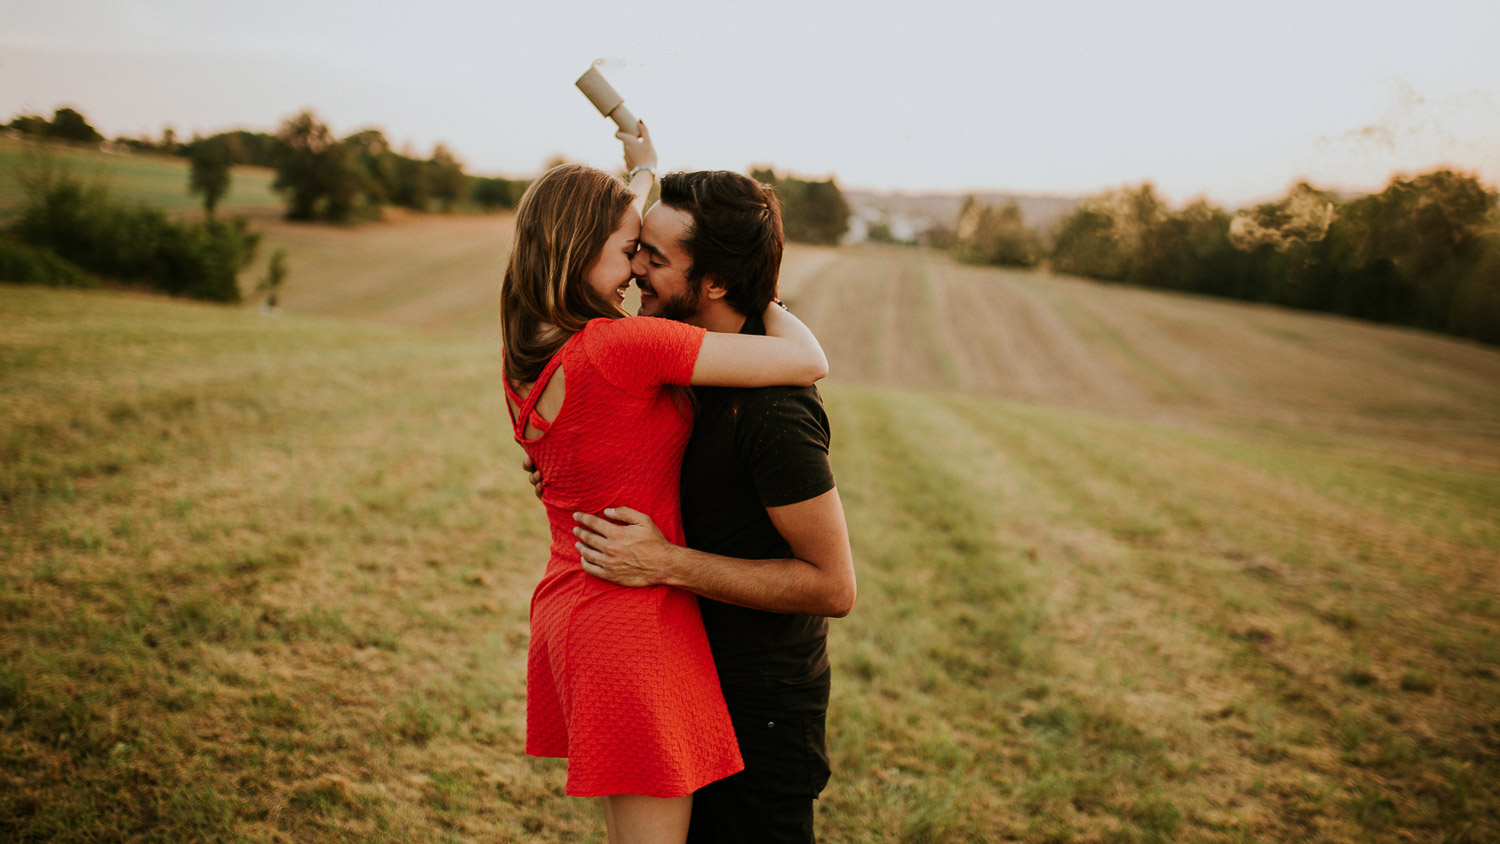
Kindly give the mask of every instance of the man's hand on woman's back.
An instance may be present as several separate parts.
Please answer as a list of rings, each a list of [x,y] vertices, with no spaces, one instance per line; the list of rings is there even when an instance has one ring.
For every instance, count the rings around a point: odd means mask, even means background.
[[[529,481],[532,486],[534,494],[540,501],[542,499],[543,489],[542,476],[531,457],[528,454],[524,459],[522,465],[523,470],[529,472]]]

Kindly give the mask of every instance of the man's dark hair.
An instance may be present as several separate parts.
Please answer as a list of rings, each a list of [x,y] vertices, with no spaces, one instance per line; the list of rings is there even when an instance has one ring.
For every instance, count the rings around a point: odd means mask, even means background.
[[[729,170],[668,174],[662,178],[660,201],[670,207],[690,214],[694,223],[681,244],[693,262],[685,277],[695,283],[711,275],[725,287],[725,301],[743,316],[759,315],[776,296],[784,239],[780,205],[771,187]]]

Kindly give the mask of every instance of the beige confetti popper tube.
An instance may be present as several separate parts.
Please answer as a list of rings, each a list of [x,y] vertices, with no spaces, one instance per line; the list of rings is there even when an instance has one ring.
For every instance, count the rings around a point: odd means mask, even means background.
[[[592,66],[575,83],[601,114],[611,119],[622,130],[635,135],[638,131],[638,120],[624,104],[623,98],[605,79],[596,66]]]

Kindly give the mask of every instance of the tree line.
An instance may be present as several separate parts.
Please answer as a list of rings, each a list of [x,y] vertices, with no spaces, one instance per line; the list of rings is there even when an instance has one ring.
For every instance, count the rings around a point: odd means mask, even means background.
[[[486,210],[515,207],[528,182],[522,180],[476,177],[465,174],[462,163],[447,145],[438,143],[429,159],[420,159],[395,151],[381,131],[367,128],[339,140],[311,111],[304,111],[284,121],[269,148],[270,157],[277,172],[276,188],[288,197],[287,218],[299,220],[318,219],[337,222],[378,215],[381,205],[391,205],[425,211],[435,207],[447,213],[457,204],[470,199]]]
[[[515,207],[528,182],[466,174],[458,157],[443,142],[436,145],[431,156],[423,158],[395,150],[379,129],[363,129],[340,139],[312,111],[304,111],[284,120],[275,133],[234,130],[183,141],[168,127],[158,139],[119,137],[112,142],[122,148],[188,158],[191,163],[191,189],[203,195],[206,213],[211,216],[228,189],[233,165],[242,164],[276,169],[275,187],[287,198],[287,219],[345,222],[378,216],[381,206],[389,205],[413,209],[451,211],[458,204],[469,200],[487,211]],[[38,138],[96,144],[105,140],[78,111],[66,107],[57,109],[51,121],[38,115],[19,115],[5,125],[14,131]]]
[[[239,163],[276,169],[275,187],[287,198],[287,219],[345,222],[378,216],[381,206],[389,205],[424,211],[435,208],[446,211],[467,200],[487,211],[515,207],[528,184],[526,180],[474,176],[464,172],[463,164],[448,146],[439,142],[428,159],[395,150],[381,131],[367,128],[338,139],[313,111],[303,111],[283,121],[275,134],[239,129],[182,141],[170,127],[157,138],[118,137],[111,142],[120,148],[189,158],[191,190],[202,195],[209,218],[229,188],[232,168]],[[772,168],[753,168],[751,176],[773,187],[782,202],[785,234],[789,240],[833,246],[848,232],[849,206],[834,179],[812,180],[777,175]],[[19,115],[5,125],[14,131],[34,137],[97,144],[105,140],[75,108],[58,108],[51,120],[37,115]]]
[[[487,210],[516,206],[528,182],[469,176],[450,148],[438,143],[430,158],[420,159],[394,150],[381,131],[367,128],[340,139],[310,110],[285,119],[275,134],[237,130],[181,141],[169,127],[159,138],[116,138],[117,147],[189,158],[189,191],[203,196],[205,219],[197,221],[171,219],[163,211],[117,200],[104,186],[85,184],[43,153],[22,176],[26,201],[17,219],[0,232],[0,280],[67,286],[95,286],[100,276],[180,296],[232,302],[242,299],[236,276],[252,261],[261,237],[242,219],[216,220],[216,208],[230,187],[232,168],[239,163],[276,169],[275,187],[287,198],[287,219],[344,222],[377,216],[385,204],[426,211],[435,206],[447,212],[467,198]],[[789,240],[835,245],[848,230],[849,207],[834,179],[804,180],[760,168],[751,175],[772,186],[782,201],[785,233]],[[49,120],[36,115],[17,115],[5,128],[36,138],[99,145],[104,139],[77,110],[63,106]],[[272,302],[286,270],[284,254],[277,254],[263,287]]]
[[[1280,198],[1232,214],[1201,199],[1174,211],[1148,183],[1090,197],[1060,223],[1049,241],[1025,226],[1014,204],[999,208],[968,201],[956,227],[952,250],[960,260],[1028,268],[1048,259],[1053,270],[1097,279],[1323,311],[1442,332],[1490,343],[1500,343],[1500,219],[1496,195],[1470,174],[1440,169],[1413,177],[1395,177],[1381,192],[1348,200],[1301,182]]]

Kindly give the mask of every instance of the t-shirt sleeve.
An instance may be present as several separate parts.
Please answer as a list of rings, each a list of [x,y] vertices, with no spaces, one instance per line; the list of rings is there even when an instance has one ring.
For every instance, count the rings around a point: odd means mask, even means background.
[[[735,414],[735,448],[755,487],[757,495],[763,507],[785,506],[814,498],[834,488],[835,484],[829,460],[830,432],[827,415],[815,388],[772,387],[746,391],[741,395]]]
[[[665,385],[688,385],[706,332],[703,328],[665,319],[646,317],[592,320],[585,328],[583,346],[591,364],[613,385],[633,395],[648,396]]]

